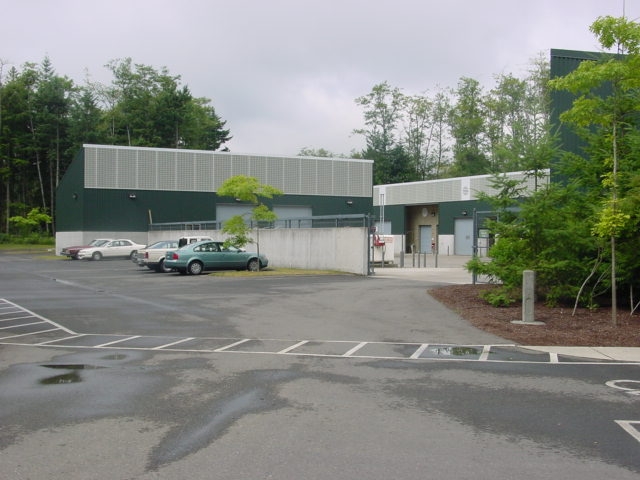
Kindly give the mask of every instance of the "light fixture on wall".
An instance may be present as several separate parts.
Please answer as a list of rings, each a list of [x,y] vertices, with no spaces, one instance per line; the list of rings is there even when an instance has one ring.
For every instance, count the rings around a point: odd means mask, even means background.
[[[461,212],[463,216],[467,216],[468,214],[469,213],[465,210],[464,210]]]
[[[75,201],[76,200],[78,199],[78,195],[75,191],[72,195],[72,197]]]
[[[135,200],[137,198],[135,193],[134,192],[130,192],[132,193],[129,193],[128,198],[131,200]]]
[[[346,202],[347,206],[351,207],[353,204],[353,200],[347,200]]]

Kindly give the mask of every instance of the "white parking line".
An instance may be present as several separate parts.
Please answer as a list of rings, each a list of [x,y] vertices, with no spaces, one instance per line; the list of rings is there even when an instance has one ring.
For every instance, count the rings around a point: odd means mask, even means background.
[[[488,345],[484,345],[483,348],[483,350],[478,360],[481,361],[486,361],[488,358],[490,351],[491,347]]]
[[[246,338],[236,342],[214,350],[214,352],[222,352],[226,350],[234,347],[238,345],[242,344],[251,340],[251,339]]]
[[[429,344],[422,344],[410,357],[410,359],[419,359],[422,354],[428,347]]]
[[[363,358],[372,359],[465,361],[495,363],[538,363],[584,365],[589,364],[601,364],[601,360],[585,361],[560,361],[558,354],[554,352],[549,352],[549,360],[530,360],[524,352],[522,359],[518,359],[518,346],[511,344],[484,345],[479,356],[470,355],[466,358],[456,358],[447,353],[439,354],[440,350],[448,352],[462,345],[412,342],[397,342],[312,339],[306,340],[246,338],[242,339],[206,337],[187,337],[182,338],[138,335],[92,334],[80,334],[4,299],[0,299],[0,310],[11,310],[10,315],[14,315],[18,312],[30,314],[25,317],[15,317],[10,320],[18,320],[31,318],[35,321],[7,327],[0,327],[0,331],[42,324],[54,327],[26,333],[14,333],[0,337],[0,344],[27,346],[88,349],[95,348],[110,348],[126,350],[216,353],[226,352],[230,353],[291,355],[338,358]],[[621,382],[637,382],[632,380],[615,380],[606,384],[626,390],[631,394],[640,394],[639,390],[617,385]],[[157,346],[145,346],[139,342],[123,343],[136,339],[152,339],[160,339],[154,343],[167,342]],[[402,355],[385,355],[389,350],[406,352],[409,346],[417,347],[410,356]],[[260,350],[255,348],[239,349],[233,348],[253,341],[257,345],[263,345],[266,349]],[[357,353],[368,345],[372,346],[371,351],[382,353],[366,355]],[[222,342],[232,342],[217,348],[212,346],[205,348],[214,339],[218,345]],[[608,365],[626,365],[639,363],[621,361],[619,362],[607,362]],[[106,337],[113,340],[95,345],[91,343]],[[630,425],[635,422],[621,420],[635,433],[639,431]],[[273,350],[268,349],[271,341],[281,345]],[[504,349],[515,349],[505,360]],[[52,338],[51,331],[67,335],[55,335],[62,338]],[[197,341],[186,348],[179,347],[193,340]],[[308,349],[296,350],[309,343],[312,351]],[[87,341],[77,342],[72,340],[85,337]],[[425,355],[430,345],[437,347]],[[341,345],[350,349],[343,354],[343,347],[336,348]],[[24,340],[11,340],[30,337],[32,341]],[[43,334],[47,334],[48,339],[37,337]],[[527,349],[534,349],[538,347],[521,347]],[[281,344],[288,345],[283,349]],[[9,319],[1,319],[0,323]]]
[[[0,302],[4,302],[10,305],[23,311],[28,313],[33,316],[47,322],[52,325],[59,329],[64,331],[70,334],[76,334],[71,330],[56,323],[37,314],[27,309],[5,299],[0,299]]]
[[[42,330],[40,331],[21,334],[17,334],[4,337],[0,337],[0,341],[12,338],[15,338],[27,336],[34,335],[51,332],[59,330],[57,328],[53,328],[53,329]]]
[[[86,336],[86,334],[77,334],[70,336],[61,338],[38,343],[39,344],[34,344],[37,346],[41,346],[52,345],[52,344],[57,342],[66,341]]]
[[[117,344],[126,341],[138,338],[141,336],[137,335],[136,336],[132,336],[123,338],[118,340],[115,340],[111,342],[103,343],[105,344],[96,345],[95,348],[100,348]]]
[[[38,322],[33,322],[15,325],[8,326],[4,327],[0,327],[0,330],[23,327],[28,326],[44,323],[48,323],[49,322],[41,321],[36,321]],[[23,317],[26,318],[31,318],[29,317]]]
[[[309,342],[308,340],[303,340],[293,345],[278,352],[276,353],[280,354],[284,354],[288,353],[293,350]]]
[[[640,431],[636,428],[631,425],[640,425],[640,421],[619,420],[615,420],[615,422],[640,443]]]
[[[356,346],[348,351],[341,356],[346,357],[352,356],[355,352],[356,352],[365,346],[365,345],[370,342],[361,342]]]
[[[11,317],[0,320],[0,322],[6,322],[14,320],[19,320],[21,319],[34,318],[30,315],[26,315],[28,316]],[[8,327],[6,328],[10,328],[12,327]]]
[[[188,337],[183,339],[162,345],[161,346],[153,347],[152,350],[159,350],[173,346],[195,339],[195,337]]]

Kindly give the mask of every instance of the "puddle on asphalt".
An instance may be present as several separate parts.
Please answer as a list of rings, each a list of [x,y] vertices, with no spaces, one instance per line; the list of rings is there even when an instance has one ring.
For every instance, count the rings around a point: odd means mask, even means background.
[[[52,364],[46,365],[40,365],[45,368],[54,369],[71,370],[71,372],[49,377],[39,380],[39,384],[44,385],[56,385],[78,383],[82,381],[82,378],[78,370],[105,368],[104,367],[82,364]]]
[[[422,356],[423,357],[479,357],[482,352],[481,348],[465,346],[437,346],[429,346]]]
[[[128,357],[126,356],[128,355],[117,353],[115,354],[108,355],[101,357],[101,358],[105,360],[122,360]]]
[[[65,384],[78,383],[82,381],[81,377],[77,371],[72,371],[74,372],[69,373],[46,378],[40,380],[39,383],[42,385],[56,385]]]

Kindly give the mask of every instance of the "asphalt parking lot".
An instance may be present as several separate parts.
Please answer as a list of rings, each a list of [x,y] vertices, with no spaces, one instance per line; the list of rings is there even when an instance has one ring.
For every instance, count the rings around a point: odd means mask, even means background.
[[[524,361],[508,342],[475,329],[431,299],[425,291],[448,280],[441,278],[326,276],[242,278],[161,274],[138,268],[130,261],[79,262],[0,254],[0,307],[25,326],[6,325],[0,347],[0,460],[11,478],[112,478],[133,479],[178,478],[411,478],[425,474],[464,478],[636,478],[640,470],[640,441],[636,439],[640,377],[637,364],[567,361],[555,363],[532,351]]]

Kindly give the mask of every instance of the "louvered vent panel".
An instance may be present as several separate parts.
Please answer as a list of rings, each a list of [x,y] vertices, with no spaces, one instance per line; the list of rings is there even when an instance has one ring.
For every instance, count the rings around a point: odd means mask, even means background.
[[[368,161],[329,158],[253,156],[199,151],[85,145],[85,186],[89,188],[162,190],[173,191],[216,191],[227,178],[236,175],[248,175],[256,178],[262,183],[274,186],[287,194],[334,196],[356,196],[367,197],[371,194],[373,163]]]
[[[249,175],[249,157],[236,155],[233,162],[232,169],[232,176],[239,175]]]
[[[187,152],[179,151],[174,153],[176,166],[176,178],[175,189],[183,191],[190,191],[194,190],[195,160],[192,152]]]
[[[304,175],[300,166],[300,159],[283,158],[281,161],[280,176],[280,180],[277,185],[285,194],[303,194],[311,188],[311,185],[305,184]],[[315,162],[313,162],[313,168],[315,171]],[[311,179],[311,174],[306,177]],[[276,185],[275,181],[272,185]]]
[[[348,196],[350,193],[350,175],[348,163],[341,161],[333,161],[333,172],[334,180],[333,195],[338,196]]]
[[[96,184],[97,188],[118,188],[117,182],[118,174],[117,176],[118,160],[118,151],[110,155],[107,154],[99,156],[96,167]]]
[[[117,176],[117,188],[124,189],[133,189],[137,188],[138,169],[137,160],[137,150],[121,150],[118,155]]]
[[[309,160],[303,163],[298,163],[297,168],[300,168],[300,182],[301,194],[312,195],[318,195],[318,184],[317,180],[318,172],[318,165],[319,161],[315,159],[307,159]],[[292,163],[292,169],[293,167],[293,161]]]
[[[231,156],[223,156],[217,157],[214,166],[214,186],[216,191],[220,188],[225,180],[233,175],[233,171],[232,166],[236,159],[237,155],[233,155]]]
[[[97,188],[97,177],[96,173],[97,169],[97,161],[98,153],[96,149],[91,148],[87,148],[85,151],[85,155],[84,159],[85,163],[84,176],[84,181],[85,187],[90,188]]]
[[[174,157],[172,152],[159,151],[157,155],[157,167],[158,177],[157,188],[163,190],[175,190],[176,181],[176,166]]]
[[[317,185],[316,190],[316,195],[325,195],[330,196],[334,195],[333,180],[333,162],[324,160],[318,160],[317,165],[317,173],[315,179]]]
[[[153,190],[157,188],[157,169],[156,152],[145,150],[140,150],[138,153],[138,158],[137,162],[138,166],[138,188],[148,190]]]
[[[202,153],[194,153],[195,170],[194,175],[194,191],[207,191],[214,192],[215,188],[214,183],[214,156]]]
[[[249,175],[258,179],[261,183],[270,184],[267,180],[267,164],[273,163],[277,159],[253,156],[250,159]]]

